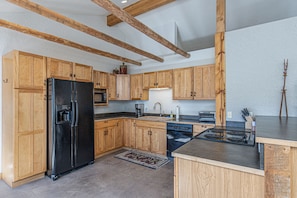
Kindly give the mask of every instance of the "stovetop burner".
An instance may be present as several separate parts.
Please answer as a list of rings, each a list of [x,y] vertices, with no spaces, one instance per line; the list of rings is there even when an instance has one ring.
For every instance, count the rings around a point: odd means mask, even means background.
[[[249,130],[245,130],[241,128],[220,127],[216,127],[214,128],[208,129],[195,137],[195,138],[199,139],[203,139],[211,141],[222,142],[223,142],[242,145],[253,146],[255,145],[255,136],[253,132]]]

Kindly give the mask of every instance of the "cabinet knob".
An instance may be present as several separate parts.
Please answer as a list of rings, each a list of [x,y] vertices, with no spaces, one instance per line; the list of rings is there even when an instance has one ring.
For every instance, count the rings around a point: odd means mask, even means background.
[[[8,79],[4,79],[6,80],[3,80],[3,83],[8,83]]]
[[[74,75],[70,74],[70,78],[71,77]]]
[[[75,73],[73,76],[76,77]]]

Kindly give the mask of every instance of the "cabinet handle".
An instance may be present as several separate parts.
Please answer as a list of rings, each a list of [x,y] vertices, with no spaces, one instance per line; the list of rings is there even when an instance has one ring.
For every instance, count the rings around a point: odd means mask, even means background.
[[[142,98],[142,92],[140,95],[140,98]]]
[[[196,92],[195,93],[194,91],[193,96],[196,96]]]
[[[74,75],[70,74],[70,78],[71,77]]]
[[[6,80],[3,80],[3,83],[8,83],[8,79],[4,79]]]
[[[104,135],[108,135],[108,130],[105,130],[104,133]]]
[[[76,77],[75,73],[73,76]]]
[[[189,96],[193,96],[193,92],[191,90],[191,95]]]

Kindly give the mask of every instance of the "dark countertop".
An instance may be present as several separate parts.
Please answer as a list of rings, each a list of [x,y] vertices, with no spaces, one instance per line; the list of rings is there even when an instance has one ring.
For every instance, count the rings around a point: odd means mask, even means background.
[[[173,156],[183,158],[195,160],[208,163],[212,163],[215,165],[221,166],[227,168],[236,169],[240,171],[249,172],[255,174],[263,175],[264,174],[263,170],[260,170],[260,161],[257,146],[256,144],[254,147],[249,146],[245,146],[226,143],[214,142],[205,140],[197,139],[193,139],[188,143],[179,148],[173,152]]]
[[[118,112],[114,113],[109,113],[95,114],[94,117],[95,121],[98,120],[108,119],[117,118],[127,117],[130,118],[134,118],[136,119],[135,113],[129,112]],[[215,123],[204,122],[200,122],[198,121],[199,117],[197,116],[181,115],[179,121],[177,121],[174,119],[162,120],[164,119],[156,120],[151,120],[154,121],[170,122],[179,123],[190,123],[194,124],[198,123],[209,124],[213,124]],[[139,119],[148,120],[149,122],[149,119],[142,119],[146,117],[145,116],[155,116],[156,118],[160,115],[158,114],[146,113],[144,117],[140,117]],[[163,116],[162,118],[164,118]]]
[[[256,119],[256,140],[257,142],[266,143],[273,143],[274,140],[278,141],[282,145],[287,142],[290,146],[292,144],[296,146],[297,146],[297,117],[291,117],[285,118],[287,117],[269,116],[257,116]]]

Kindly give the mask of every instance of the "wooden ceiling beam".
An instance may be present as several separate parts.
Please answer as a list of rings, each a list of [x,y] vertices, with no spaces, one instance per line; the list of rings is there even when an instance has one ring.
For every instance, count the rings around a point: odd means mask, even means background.
[[[147,12],[172,2],[176,0],[141,0],[137,2],[128,6],[123,9],[124,10],[130,14],[131,16],[135,16],[134,17]],[[107,16],[107,24],[108,26],[112,26],[122,22],[122,20],[112,14],[111,14]]]
[[[60,14],[46,8],[40,5],[35,3],[28,0],[6,0],[9,2],[36,13],[53,20],[62,24],[83,32],[90,35],[123,48],[129,50],[133,52],[149,58],[160,62],[164,62],[164,59],[145,51],[135,47],[127,43],[121,41],[106,34],[80,23],[70,18],[64,16]]]
[[[135,18],[125,11],[120,8],[109,0],[91,0],[95,3],[113,14],[122,20],[130,25],[148,36],[158,42],[164,46],[181,55],[189,59],[190,55],[190,54],[184,51],[173,44],[155,32],[147,26]]]
[[[130,63],[136,65],[141,66],[141,63],[130,59],[126,58],[107,52],[96,49],[86,46],[77,43],[52,35],[45,33],[26,27],[4,20],[0,19],[0,26],[10,29],[27,34],[33,36],[43,39],[60,44],[74,48],[102,56],[113,59],[118,60],[122,62]]]

